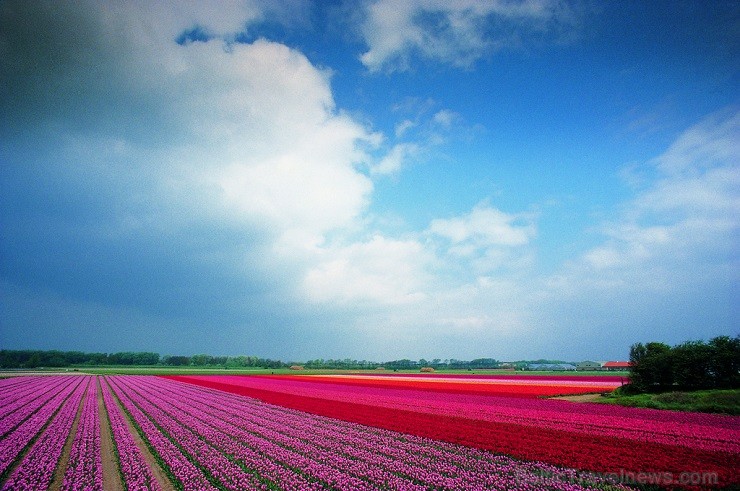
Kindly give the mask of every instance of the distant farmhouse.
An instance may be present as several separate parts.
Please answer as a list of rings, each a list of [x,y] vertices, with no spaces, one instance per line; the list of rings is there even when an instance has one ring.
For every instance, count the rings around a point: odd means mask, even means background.
[[[583,361],[576,364],[576,371],[602,371],[602,362],[587,361]]]
[[[609,371],[622,371],[629,370],[631,366],[631,362],[621,361],[610,361],[603,364],[602,369]]]
[[[632,363],[625,361],[612,361],[604,362],[585,361],[576,363],[576,370],[581,371],[625,371],[630,369]]]

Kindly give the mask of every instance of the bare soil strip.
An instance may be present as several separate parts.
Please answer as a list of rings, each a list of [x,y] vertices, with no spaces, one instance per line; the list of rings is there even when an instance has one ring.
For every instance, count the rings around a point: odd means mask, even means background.
[[[66,440],[61,456],[54,473],[52,481],[48,489],[50,491],[60,491],[63,483],[64,475],[68,466],[72,446],[77,430],[85,401],[88,388],[83,394],[77,409],[76,415],[69,434]]]
[[[602,395],[598,393],[592,394],[586,394],[563,396],[553,397],[553,399],[567,400],[573,402],[593,402],[598,401],[602,399]]]
[[[157,481],[162,491],[176,491],[173,485],[150,451],[146,444],[143,440],[125,412],[123,412],[130,433],[131,433],[154,477]],[[115,400],[121,411],[124,411],[119,401]]]
[[[96,385],[99,416],[99,421],[101,432],[101,448],[103,479],[103,489],[110,491],[124,491],[123,484],[121,480],[117,459],[114,449],[114,445],[109,422],[100,385],[100,380],[98,377]]]

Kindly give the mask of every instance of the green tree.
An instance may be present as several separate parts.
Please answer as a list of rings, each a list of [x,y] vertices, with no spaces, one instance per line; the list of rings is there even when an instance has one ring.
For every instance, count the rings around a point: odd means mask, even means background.
[[[711,355],[709,365],[710,376],[715,387],[722,388],[735,388],[740,387],[740,335],[733,338],[726,336],[720,336],[714,338],[709,341],[708,345]]]
[[[672,348],[671,355],[671,360],[673,375],[673,380],[680,388],[688,390],[707,389],[714,386],[710,371],[712,354],[710,347],[702,341],[689,341]]]
[[[671,363],[671,347],[663,343],[651,342],[645,345],[638,343],[632,345],[630,349],[630,360],[631,364],[630,379],[633,388],[639,391],[643,391],[652,390],[658,387],[672,385],[673,381],[673,377]]]

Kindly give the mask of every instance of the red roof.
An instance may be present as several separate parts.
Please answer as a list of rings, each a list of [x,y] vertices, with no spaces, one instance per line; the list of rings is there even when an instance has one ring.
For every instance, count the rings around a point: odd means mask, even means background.
[[[633,365],[629,362],[625,361],[611,361],[604,363],[603,367],[606,368],[628,368],[632,366]]]

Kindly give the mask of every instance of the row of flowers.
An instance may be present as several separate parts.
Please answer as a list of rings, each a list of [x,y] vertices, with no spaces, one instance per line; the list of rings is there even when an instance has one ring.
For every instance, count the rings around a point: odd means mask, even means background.
[[[709,450],[717,450],[740,453],[740,425],[737,419],[723,415],[681,412],[672,412],[590,404],[574,404],[568,401],[512,398],[495,396],[482,397],[476,394],[445,394],[434,391],[398,389],[389,390],[381,387],[328,384],[312,376],[295,377],[189,376],[179,380],[216,382],[248,388],[262,389],[294,395],[413,411],[417,412],[493,422],[504,422],[593,435],[617,436],[643,442],[662,443]]]
[[[462,394],[440,394],[433,391],[390,389],[311,382],[312,376],[301,380],[255,377],[187,377],[175,377],[175,379],[258,398],[266,402],[330,417],[503,453],[524,459],[547,462],[563,466],[606,473],[623,472],[658,472],[678,475],[684,472],[716,473],[721,483],[732,484],[740,481],[735,469],[740,458],[739,418],[730,416],[664,412],[589,404],[576,404],[565,401],[509,398]]]
[[[471,378],[460,378],[456,376],[438,377],[426,375],[418,376],[398,375],[394,376],[384,375],[312,375],[311,379],[326,384],[334,384],[392,389],[410,389],[451,394],[473,394],[522,398],[533,398],[601,392],[610,392],[620,386],[621,380],[612,376],[599,381],[596,376],[585,380],[573,377],[569,379],[546,377],[535,378],[505,377],[495,376]],[[302,380],[305,375],[282,375],[275,377],[281,380]]]
[[[2,476],[2,489],[47,489],[55,475],[64,477],[62,489],[103,489],[101,457],[101,421],[108,420],[124,490],[159,490],[159,485],[136,442],[134,432],[138,432],[177,489],[420,489],[623,489],[613,479],[591,473],[651,472],[677,476],[684,471],[714,473],[722,485],[738,485],[738,418],[574,404],[561,401],[497,397],[474,394],[445,394],[441,392],[256,377],[161,377],[122,376],[102,377],[59,376],[0,381],[0,424],[7,428],[0,442],[0,463],[6,462]],[[69,439],[72,443],[67,468],[60,465],[62,450]],[[98,396],[103,398],[105,411],[99,411]],[[496,455],[489,450],[523,459]],[[77,430],[70,436],[76,418]]]
[[[63,482],[61,487],[62,491],[103,491],[103,479],[101,449],[101,429],[99,417],[97,394],[97,384],[94,378],[90,378],[88,383],[76,432],[72,444],[67,468],[64,475]]]
[[[118,459],[120,473],[125,489],[132,491],[159,491],[160,487],[136,442],[123,413],[110,391],[108,384],[104,382],[101,385],[102,395],[116,454]]]
[[[119,399],[137,422],[147,440],[166,437],[199,472],[201,480],[223,489],[539,489],[573,490],[595,488],[608,489],[623,488],[597,478],[580,476],[577,472],[537,462],[523,462],[471,448],[344,422],[266,404],[250,399],[179,383],[161,378],[119,376],[108,378]],[[172,471],[178,485],[187,489],[190,481],[179,477]]]
[[[31,392],[22,391],[22,396],[12,397],[19,388],[12,384],[7,383],[0,386],[0,392],[8,395],[9,405],[13,408],[7,411],[3,411],[4,415],[0,422],[0,434],[2,434],[0,448],[0,476],[5,476],[18,456],[38,435],[45,426],[71,396],[82,386],[83,379],[79,377],[38,377],[44,383],[38,384],[36,380],[30,378],[21,380],[27,381],[36,390]]]
[[[4,490],[32,490],[47,489],[50,484],[78,412],[80,404],[85,393],[93,383],[93,377],[87,377],[78,381],[74,387],[71,394],[59,401],[59,405],[48,404],[39,410],[49,423],[11,473],[1,488]],[[7,443],[4,439],[0,448],[4,451]],[[11,436],[22,429],[23,423]]]

